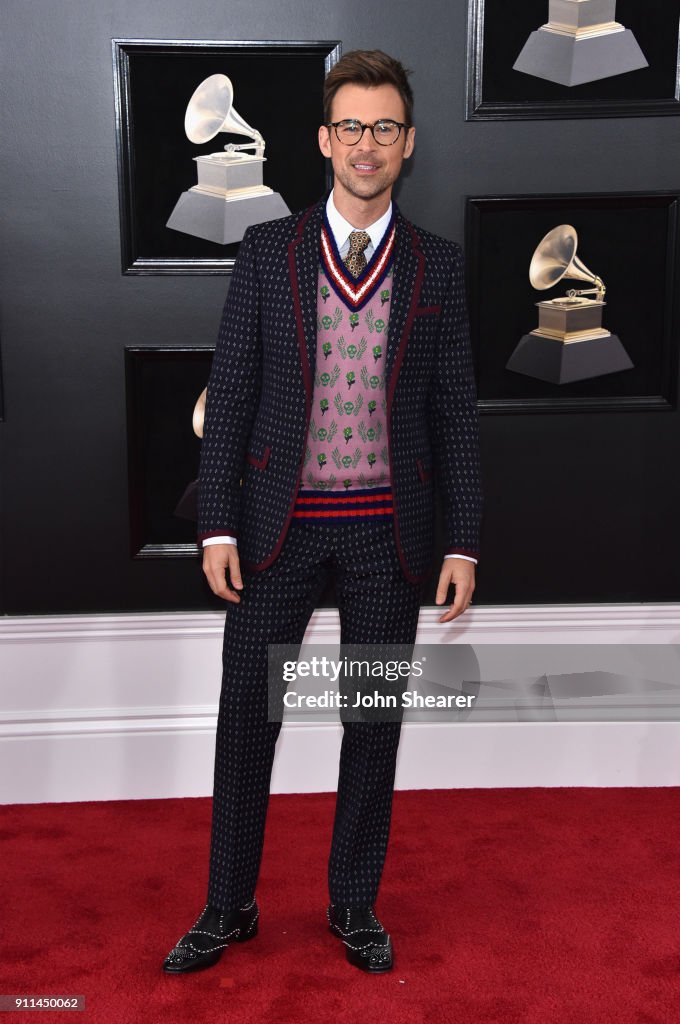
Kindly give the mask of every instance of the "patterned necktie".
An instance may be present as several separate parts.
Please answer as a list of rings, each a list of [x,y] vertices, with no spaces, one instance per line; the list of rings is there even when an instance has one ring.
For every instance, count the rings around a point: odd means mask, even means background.
[[[349,271],[355,278],[359,276],[366,267],[367,262],[364,251],[370,243],[370,237],[368,233],[364,231],[352,231],[349,237],[349,249],[343,261]]]

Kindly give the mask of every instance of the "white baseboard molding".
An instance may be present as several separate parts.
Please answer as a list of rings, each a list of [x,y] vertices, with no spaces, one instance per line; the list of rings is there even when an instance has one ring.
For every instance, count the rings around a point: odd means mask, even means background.
[[[215,728],[220,676],[223,613],[142,614],[8,617],[0,620],[0,670],[2,702],[0,713],[0,803],[157,798],[211,795]],[[412,723],[404,726],[397,777],[398,789],[539,786],[680,786],[680,722],[534,723]],[[441,609],[423,608],[418,637],[420,643],[505,644],[680,644],[680,604],[630,605],[472,607],[460,620],[443,627],[437,621]],[[335,790],[341,728],[332,724],[285,724],[277,751],[272,788],[273,793]],[[340,636],[336,611],[320,610],[314,615],[305,640],[310,643],[337,643]]]

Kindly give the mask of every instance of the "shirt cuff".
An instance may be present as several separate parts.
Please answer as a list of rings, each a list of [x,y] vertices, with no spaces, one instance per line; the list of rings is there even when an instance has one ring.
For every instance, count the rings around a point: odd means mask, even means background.
[[[470,561],[474,563],[474,564],[478,564],[477,559],[470,556],[459,554],[448,554],[444,556],[445,559],[450,558],[458,558]]]
[[[237,545],[237,540],[234,536],[225,535],[223,536],[214,536],[202,539],[202,543],[203,547],[216,544],[228,544]]]

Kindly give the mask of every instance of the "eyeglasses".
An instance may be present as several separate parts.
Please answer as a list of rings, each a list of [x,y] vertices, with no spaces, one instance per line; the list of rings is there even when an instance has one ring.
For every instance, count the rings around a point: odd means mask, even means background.
[[[382,146],[388,146],[396,143],[401,133],[401,129],[408,129],[410,125],[389,119],[381,119],[372,124],[363,123],[356,119],[346,119],[325,124],[327,128],[334,128],[337,139],[343,144],[349,146],[355,145],[362,139],[365,129],[370,129],[375,141]]]

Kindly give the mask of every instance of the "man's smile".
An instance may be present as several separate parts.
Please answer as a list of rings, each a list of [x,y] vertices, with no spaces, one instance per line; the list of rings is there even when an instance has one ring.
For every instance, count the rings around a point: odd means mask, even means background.
[[[365,173],[373,172],[379,169],[376,163],[367,162],[353,162],[352,167],[357,171]]]

